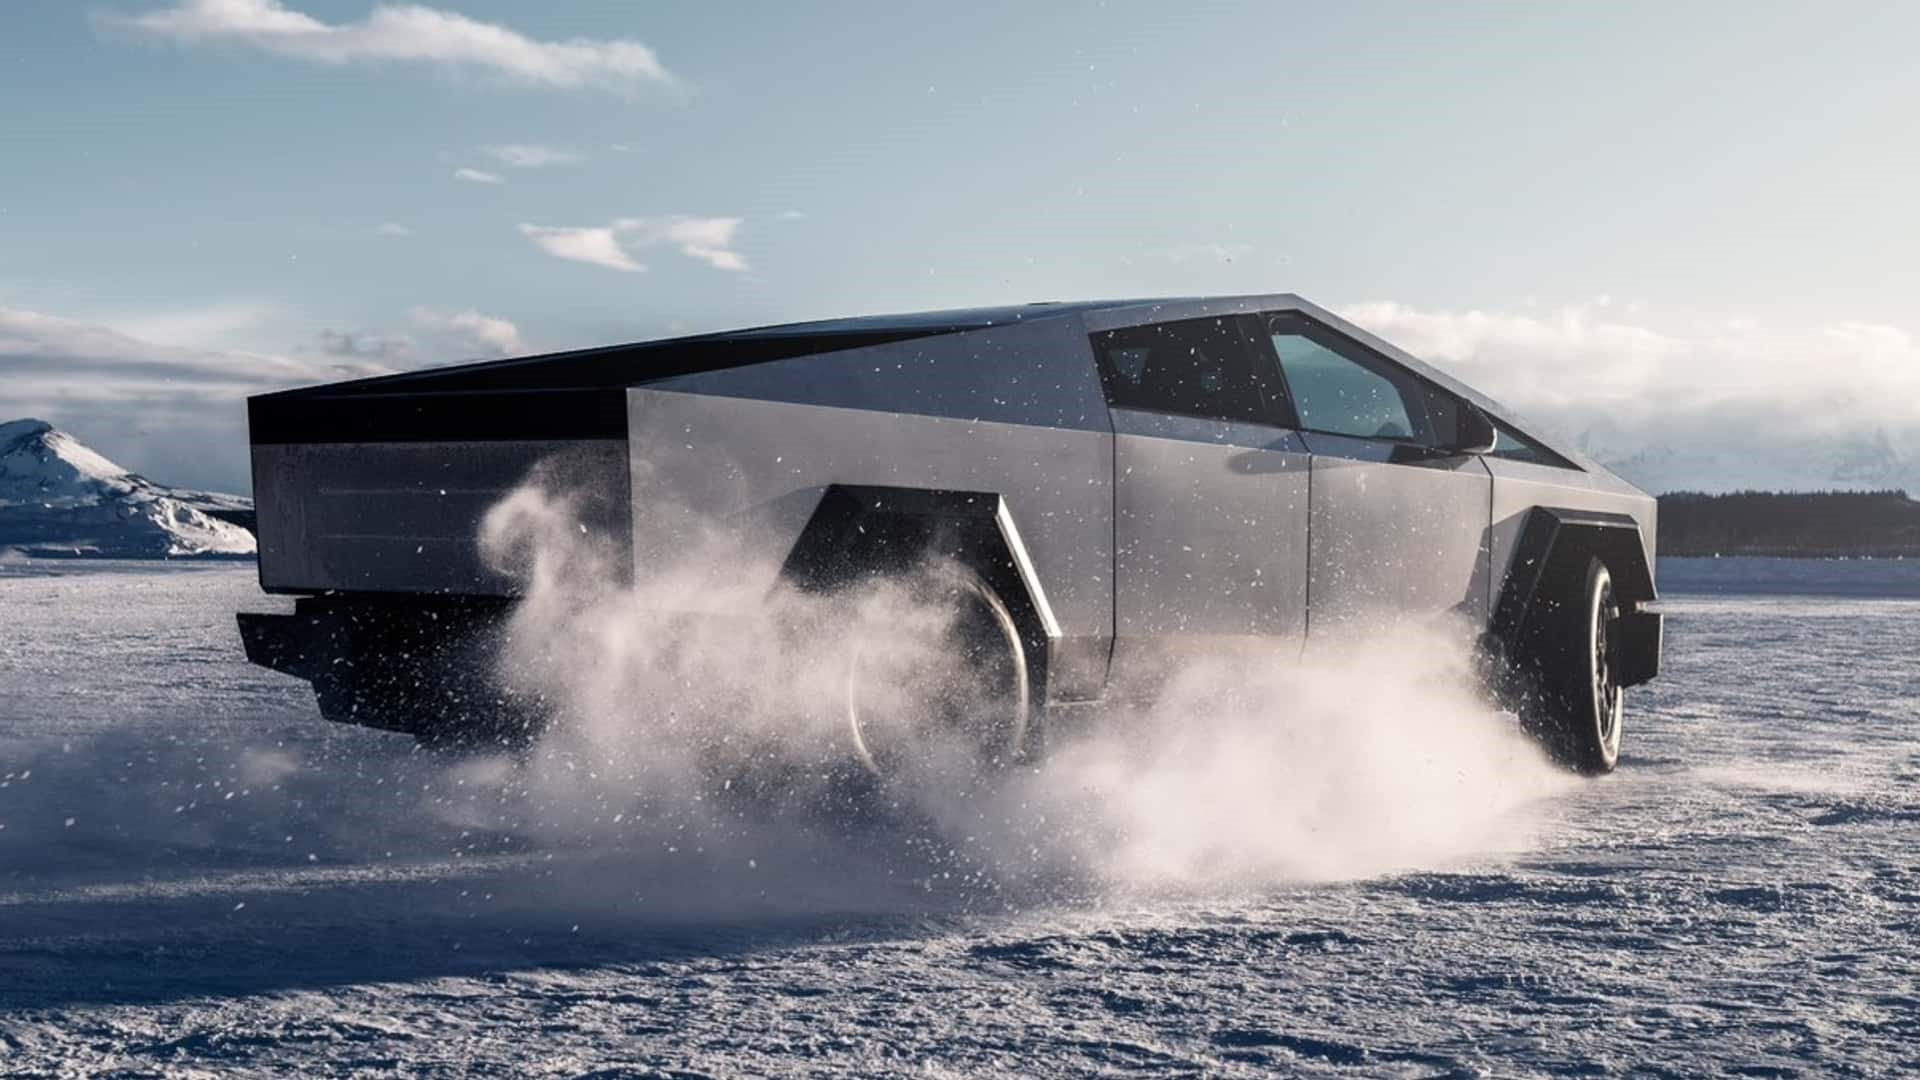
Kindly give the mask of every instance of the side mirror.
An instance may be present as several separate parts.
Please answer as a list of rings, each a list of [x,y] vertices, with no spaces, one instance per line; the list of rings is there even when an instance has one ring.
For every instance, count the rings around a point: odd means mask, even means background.
[[[1498,434],[1490,418],[1481,409],[1463,400],[1460,404],[1457,435],[1453,445],[1443,448],[1459,454],[1480,455],[1492,452],[1497,444]]]

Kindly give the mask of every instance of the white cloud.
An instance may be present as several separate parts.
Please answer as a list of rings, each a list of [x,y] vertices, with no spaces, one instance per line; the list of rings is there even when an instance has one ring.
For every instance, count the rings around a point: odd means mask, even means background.
[[[506,26],[416,4],[380,4],[361,20],[331,24],[290,8],[277,0],[184,0],[172,6],[137,14],[102,15],[99,21],[147,36],[184,44],[239,44],[274,54],[335,66],[359,63],[412,63],[453,71],[477,71],[526,85],[556,88],[590,88],[630,94],[646,86],[673,86],[676,80],[649,47],[635,40],[574,38],[561,41],[536,41]]]
[[[1811,327],[1772,327],[1748,319],[1694,320],[1674,329],[1604,317],[1589,308],[1571,307],[1546,316],[1419,310],[1389,302],[1350,306],[1343,314],[1526,409],[1632,411],[1656,407],[1714,407],[1738,404],[1843,404],[1850,419],[1883,422],[1920,420],[1920,350],[1911,334],[1895,327],[1847,321]]]
[[[374,231],[377,235],[397,237],[403,237],[412,235],[413,230],[403,224],[392,222],[387,222],[376,227]]]
[[[795,209],[790,209],[776,214],[776,220],[790,221],[793,220],[802,220],[808,217],[806,212]]]
[[[747,260],[732,248],[742,218],[709,218],[681,215],[666,216],[620,218],[605,226],[546,226],[521,223],[518,229],[538,247],[552,256],[635,273],[647,268],[633,256],[634,251],[664,246],[719,270],[747,271]]]
[[[1900,327],[1846,321],[1810,326],[1771,326],[1749,319],[1681,319],[1665,326],[1626,319],[1619,303],[1566,308],[1546,315],[1418,309],[1390,302],[1349,306],[1341,314],[1437,364],[1654,489],[1912,485],[1920,494],[1920,341]]]
[[[575,164],[585,160],[584,155],[573,151],[553,148],[535,144],[506,144],[482,147],[482,152],[509,166],[517,168],[542,168],[555,165]]]
[[[154,311],[116,312],[103,320],[130,337],[163,342],[176,346],[210,349],[233,349],[238,343],[260,339],[262,326],[274,320],[282,313],[272,304],[245,301],[216,303],[201,306]]]
[[[731,250],[735,235],[741,223],[739,218],[706,218],[675,216],[664,218],[638,218],[622,219],[616,223],[616,230],[636,235],[635,242],[643,246],[661,243],[675,247],[681,254],[707,263],[718,270],[743,271],[749,267],[743,257]]]
[[[639,272],[647,269],[623,250],[611,227],[550,227],[522,223],[518,229],[543,251],[558,258],[588,263],[626,272]]]
[[[464,167],[454,170],[453,179],[476,183],[489,184],[501,184],[505,182],[503,177],[498,174],[471,168]]]
[[[319,352],[326,356],[359,360],[400,368],[431,364],[503,357],[532,351],[512,321],[470,309],[452,313],[419,306],[410,310],[406,330],[321,330],[315,341]]]
[[[473,309],[446,314],[423,308],[415,308],[409,314],[415,326],[437,334],[463,358],[475,356],[501,357],[530,351],[515,324],[504,318],[486,315]]]

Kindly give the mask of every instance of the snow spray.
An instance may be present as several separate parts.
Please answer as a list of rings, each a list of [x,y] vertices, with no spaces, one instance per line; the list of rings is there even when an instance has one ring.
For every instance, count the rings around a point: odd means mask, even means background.
[[[904,583],[882,581],[827,597],[764,581],[776,579],[729,530],[662,501],[648,509],[677,522],[677,543],[652,547],[658,563],[625,574],[615,547],[583,530],[565,489],[532,483],[502,500],[485,519],[481,548],[495,567],[517,576],[525,588],[499,661],[502,679],[548,703],[553,719],[539,746],[516,767],[553,828],[645,830],[650,823],[750,840],[755,827],[725,808],[742,777],[776,778],[779,805],[860,815],[877,804],[921,823],[963,859],[1002,883],[1069,880],[1101,889],[1206,888],[1348,878],[1445,863],[1527,844],[1533,825],[1527,807],[1567,783],[1476,689],[1467,634],[1455,624],[1377,626],[1302,654],[1299,642],[1250,640],[1208,643],[1159,671],[1149,699],[1105,706],[1052,733],[1047,754],[1033,762],[969,775],[910,773],[849,797],[845,658],[852,627],[926,624],[942,618]],[[898,658],[906,666],[938,661],[919,655]],[[903,633],[898,649],[926,639]]]

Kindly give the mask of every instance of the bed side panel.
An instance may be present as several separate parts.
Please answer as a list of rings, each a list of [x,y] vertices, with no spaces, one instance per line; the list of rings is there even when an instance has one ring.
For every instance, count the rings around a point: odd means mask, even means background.
[[[1064,636],[1107,640],[1112,629],[1112,436],[1105,432],[637,388],[629,391],[635,575],[643,583],[655,568],[676,565],[685,594],[750,597],[771,584],[829,484],[994,492],[1005,498]]]
[[[290,443],[255,445],[252,450],[261,585],[269,591],[311,593],[331,590],[509,595],[514,585],[485,568],[477,548],[480,523],[488,509],[540,467],[568,490],[589,492],[586,526],[612,534],[624,546],[629,522],[627,443],[623,440],[367,443]]]

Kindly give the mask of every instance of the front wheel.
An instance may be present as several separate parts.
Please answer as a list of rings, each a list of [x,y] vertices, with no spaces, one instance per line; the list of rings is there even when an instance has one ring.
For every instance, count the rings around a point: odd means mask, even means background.
[[[1610,773],[1618,762],[1624,712],[1624,691],[1618,682],[1611,633],[1620,612],[1609,570],[1599,559],[1589,559],[1579,573],[1569,573],[1560,581],[1555,602],[1544,612],[1534,673],[1538,690],[1534,722],[1536,733],[1550,754],[1561,764],[1586,776]]]

